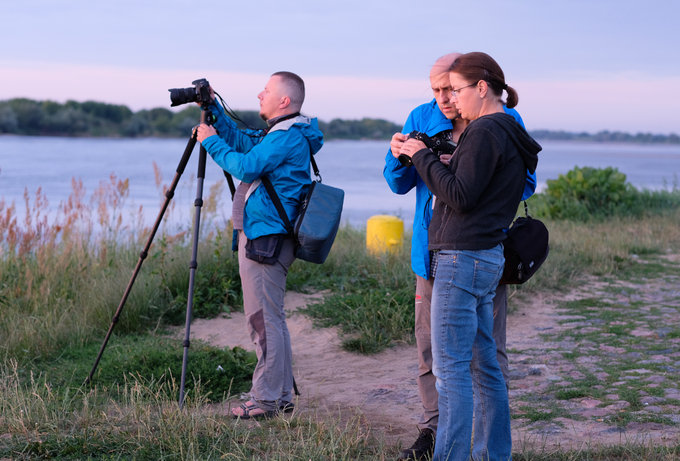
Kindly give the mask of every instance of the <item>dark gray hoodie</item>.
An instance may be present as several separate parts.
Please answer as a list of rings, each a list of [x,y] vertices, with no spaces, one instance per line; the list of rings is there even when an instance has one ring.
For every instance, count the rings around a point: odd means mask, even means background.
[[[481,117],[470,123],[459,139],[458,146],[448,167],[440,162],[437,156],[427,148],[413,154],[413,162],[423,180],[436,197],[432,221],[429,228],[429,250],[477,250],[493,248],[507,237],[504,231],[510,225],[515,215],[523,192],[527,170],[533,173],[536,168],[541,147],[512,116],[502,113],[495,113]]]

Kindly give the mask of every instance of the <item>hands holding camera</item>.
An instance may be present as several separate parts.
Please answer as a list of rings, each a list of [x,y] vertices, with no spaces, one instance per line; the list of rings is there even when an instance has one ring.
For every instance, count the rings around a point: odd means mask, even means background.
[[[407,136],[405,141],[401,145],[400,155],[405,155],[411,158],[414,154],[420,150],[427,148],[426,144],[424,142],[414,138],[410,138]]]
[[[422,133],[413,132],[408,135],[400,133],[395,133],[392,138],[390,144],[391,151],[394,157],[400,160],[403,166],[412,166],[410,158],[417,152],[428,147],[438,154],[440,161],[446,165],[449,164],[452,156],[450,147],[442,151],[440,144],[433,143],[431,139]],[[422,139],[428,142],[427,144]]]

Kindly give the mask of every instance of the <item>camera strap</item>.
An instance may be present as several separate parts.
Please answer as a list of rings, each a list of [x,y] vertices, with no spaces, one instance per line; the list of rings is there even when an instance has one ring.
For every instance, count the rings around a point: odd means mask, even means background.
[[[288,217],[278,195],[275,190],[268,176],[262,176],[260,179],[263,185],[267,191],[273,203],[289,234],[294,237],[294,231],[293,226]],[[310,160],[315,174],[321,183],[321,175],[314,159],[313,151],[309,139],[305,138],[308,142],[310,155]]]
[[[301,115],[300,112],[296,112],[291,114],[285,115],[275,118],[270,119],[266,121],[268,127],[265,131],[265,133],[267,133],[277,124],[283,121],[291,119]]]
[[[267,121],[268,129],[262,130],[260,137],[264,137],[275,125],[283,121],[299,116],[301,114],[297,111],[296,113],[285,115],[278,118],[271,119]],[[235,196],[236,190],[232,177],[226,170],[223,170],[224,176],[228,183],[229,188],[231,193],[232,201],[233,201]],[[319,171],[316,168],[315,166],[315,171]]]
[[[295,112],[295,113],[282,116],[278,118],[271,119],[267,121],[268,127],[265,131],[267,134],[276,125],[281,122],[300,116],[300,112]],[[309,145],[310,151],[310,157],[312,168],[314,172],[315,176],[319,182],[323,182],[317,165],[315,161],[311,145],[309,139],[305,138]]]

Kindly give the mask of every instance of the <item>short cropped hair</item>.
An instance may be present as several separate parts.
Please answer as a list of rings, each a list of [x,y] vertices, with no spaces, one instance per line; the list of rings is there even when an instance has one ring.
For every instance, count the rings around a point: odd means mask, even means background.
[[[294,73],[286,71],[279,71],[271,75],[281,77],[281,79],[287,94],[291,101],[291,105],[298,110],[301,108],[305,98],[305,84],[301,77]]]

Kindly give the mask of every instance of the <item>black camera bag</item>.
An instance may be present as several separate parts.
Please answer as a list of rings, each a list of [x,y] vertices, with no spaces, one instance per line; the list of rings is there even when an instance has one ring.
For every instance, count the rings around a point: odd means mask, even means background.
[[[500,284],[522,284],[531,278],[547,258],[549,251],[549,233],[543,222],[528,215],[528,208],[525,200],[525,217],[517,217],[508,230],[507,239],[503,242],[504,246],[505,265]]]

